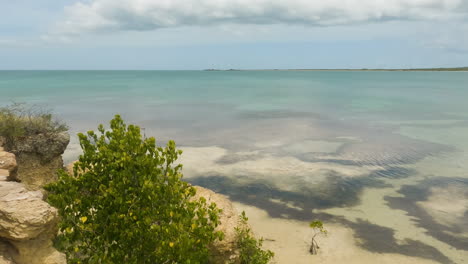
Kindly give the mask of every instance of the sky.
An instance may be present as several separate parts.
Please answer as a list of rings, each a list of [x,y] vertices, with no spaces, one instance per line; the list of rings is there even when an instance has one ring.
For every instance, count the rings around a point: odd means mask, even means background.
[[[0,70],[19,69],[60,70],[193,70],[213,68],[226,69],[252,69],[393,68],[444,67],[468,66],[468,0],[79,0],[0,0]]]

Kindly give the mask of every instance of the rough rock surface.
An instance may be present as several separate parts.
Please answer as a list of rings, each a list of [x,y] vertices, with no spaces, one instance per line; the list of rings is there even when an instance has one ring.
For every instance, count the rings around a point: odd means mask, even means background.
[[[10,151],[16,154],[16,159],[18,166],[16,173],[10,176],[9,180],[13,180],[21,182],[30,190],[38,190],[48,183],[53,182],[57,180],[57,171],[63,167],[63,163],[62,156],[69,142],[70,138],[69,134],[64,132],[65,133],[49,134],[41,134],[25,138],[18,142],[16,142]]]
[[[3,181],[7,181],[9,177],[10,174],[9,171],[1,169],[0,170],[0,182]]]
[[[12,241],[12,244],[16,249],[11,255],[17,264],[58,264],[66,264],[66,259],[65,255],[59,252],[53,247],[50,235],[52,234],[45,234],[32,240],[22,241]]]
[[[41,164],[39,160],[40,158],[38,155],[34,154],[23,153],[18,155],[17,159],[18,163],[18,169],[16,175],[10,178],[10,180],[18,181],[24,184],[28,189],[33,190],[38,190],[47,184],[56,181],[58,178],[58,170],[63,168],[63,162],[62,157],[58,157],[46,163]]]
[[[15,171],[17,167],[16,158],[14,154],[12,153],[6,152],[2,150],[4,149],[0,147],[0,169],[9,171],[10,172]]]
[[[208,189],[198,186],[194,186],[196,193],[194,200],[203,197],[206,199],[208,204],[212,203],[216,203],[217,207],[222,210],[220,217],[221,224],[217,227],[216,231],[222,231],[225,235],[223,241],[216,241],[211,248],[212,258],[211,263],[238,263],[239,252],[238,252],[236,244],[237,241],[235,228],[237,227],[241,228],[241,223],[239,220],[239,215],[230,200],[225,197],[224,195],[218,194]]]
[[[37,154],[41,161],[45,163],[50,161],[57,157],[62,155],[68,145],[70,140],[70,136],[66,131],[61,133],[47,134],[40,134],[32,136],[26,137],[14,143],[12,149],[7,150],[13,153],[28,153]]]
[[[1,256],[1,251],[0,253],[0,264],[14,264],[16,263],[12,261],[10,257],[6,257],[2,255]]]
[[[0,240],[0,264],[15,264],[15,261],[14,263],[11,256],[11,252],[14,250],[12,246],[7,242]]]
[[[41,191],[28,191],[22,183],[10,181],[6,181],[11,174],[15,172],[15,167],[9,165],[8,170],[4,169],[0,170],[0,176],[4,175],[4,178],[0,177],[0,264],[66,264],[66,260],[65,255],[57,251],[52,244],[52,240],[57,232],[57,225],[58,219],[57,210],[43,200],[43,195]],[[0,147],[0,156],[5,157],[13,158],[12,164],[16,164],[13,154],[5,153]]]
[[[21,183],[13,182],[0,182],[0,237],[12,240],[28,240],[38,237],[41,233],[48,232],[56,232],[55,227],[58,221],[57,210],[44,201],[41,191],[29,191],[25,189]]]
[[[0,181],[6,181],[12,174],[13,176],[16,171],[17,167],[16,158],[14,154],[4,151],[4,149],[1,144],[1,139],[0,141]]]

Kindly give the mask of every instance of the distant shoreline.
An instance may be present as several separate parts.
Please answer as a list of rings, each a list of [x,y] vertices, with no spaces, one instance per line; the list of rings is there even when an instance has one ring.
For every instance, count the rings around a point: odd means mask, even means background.
[[[441,71],[464,72],[468,72],[468,67],[459,67],[457,68],[425,68],[403,69],[368,69],[364,68],[360,69],[206,69],[203,71],[365,71],[404,71],[411,71],[415,72],[426,71]]]
[[[161,72],[168,71],[313,71],[322,72],[326,71],[345,72],[347,71],[352,72],[416,72],[433,72],[437,71],[442,72],[468,72],[468,67],[458,67],[454,68],[419,68],[397,69],[374,69],[370,68],[352,69],[274,69],[276,68],[268,69],[200,69],[188,69],[174,70],[169,69],[165,70],[143,69],[7,69],[0,69],[0,73],[3,72],[48,72],[52,71],[59,72],[118,72],[140,72],[144,72],[157,71]]]

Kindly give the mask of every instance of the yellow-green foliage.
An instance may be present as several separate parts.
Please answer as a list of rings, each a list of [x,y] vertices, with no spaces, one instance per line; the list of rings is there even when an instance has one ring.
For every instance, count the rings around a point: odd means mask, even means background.
[[[119,115],[110,122],[110,130],[106,131],[101,124],[98,129],[98,134],[92,131],[78,135],[83,152],[74,168],[73,176],[61,171],[59,181],[46,187],[49,192],[48,201],[58,209],[61,217],[60,232],[56,242],[58,249],[66,253],[69,263],[133,263],[137,264],[152,263],[206,263],[209,255],[208,245],[217,239],[222,239],[223,234],[214,230],[219,223],[218,215],[220,211],[215,204],[208,205],[205,199],[193,200],[195,189],[182,180],[181,166],[174,163],[183,151],[177,150],[174,142],[170,141],[165,148],[157,147],[154,138],[142,138],[139,127],[132,125],[127,126]]]
[[[19,140],[23,137],[44,133],[54,133],[67,131],[68,127],[63,123],[54,118],[50,112],[37,106],[33,106],[20,103],[14,103],[8,106],[0,108],[0,135],[6,139],[7,148],[11,146],[15,140]]]
[[[313,229],[314,233],[311,240],[311,245],[309,251],[310,253],[314,255],[318,253],[318,249],[320,248],[316,240],[316,237],[321,234],[323,235],[327,235],[328,231],[324,228],[323,222],[317,220],[315,221],[310,222],[309,226]]]
[[[271,250],[263,250],[262,247],[263,243],[263,239],[257,240],[252,236],[251,231],[248,227],[247,223],[248,219],[243,211],[240,218],[242,228],[236,228],[237,236],[237,245],[240,251],[240,260],[241,264],[266,264],[273,258],[274,254]]]
[[[324,227],[323,222],[319,221],[313,221],[309,223],[309,225],[313,230],[314,228],[315,233],[320,233],[325,235],[327,234],[327,230]]]

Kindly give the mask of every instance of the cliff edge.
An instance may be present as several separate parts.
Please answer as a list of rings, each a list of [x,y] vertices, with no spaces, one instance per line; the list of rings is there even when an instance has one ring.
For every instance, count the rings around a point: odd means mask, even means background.
[[[57,233],[58,211],[43,200],[43,192],[39,189],[45,184],[56,178],[57,169],[61,166],[61,151],[55,151],[43,161],[37,149],[33,152],[28,149],[16,150],[22,158],[20,159],[13,153],[5,151],[1,145],[2,141],[0,139],[0,264],[66,264],[65,255],[57,251],[52,244],[52,240]],[[46,140],[45,142],[55,142]]]

